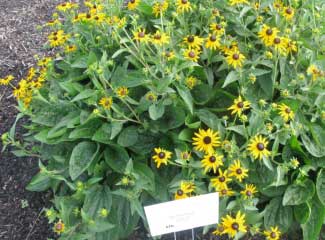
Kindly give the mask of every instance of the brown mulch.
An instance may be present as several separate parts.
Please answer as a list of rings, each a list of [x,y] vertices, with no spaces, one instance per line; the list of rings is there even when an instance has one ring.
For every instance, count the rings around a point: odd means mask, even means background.
[[[51,197],[49,193],[35,193],[24,190],[31,178],[38,170],[38,160],[30,158],[18,158],[13,156],[8,149],[7,151],[0,153],[0,240],[45,240],[49,238],[54,238],[52,231],[41,213],[43,207],[49,204]],[[16,79],[15,83],[24,76],[28,68],[34,64],[34,54],[43,55],[49,52],[42,48],[45,41],[44,34],[37,30],[37,26],[46,23],[51,17],[53,10],[60,0],[0,0],[0,78],[10,74],[14,75]],[[8,131],[15,119],[17,112],[14,106],[16,103],[9,88],[0,86],[0,135]],[[18,132],[23,132],[22,127],[18,127]],[[0,142],[0,150],[2,149],[1,140]]]

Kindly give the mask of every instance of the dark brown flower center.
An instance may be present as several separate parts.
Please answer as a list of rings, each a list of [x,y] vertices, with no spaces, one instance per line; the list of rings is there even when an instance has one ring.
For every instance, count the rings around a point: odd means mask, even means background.
[[[225,180],[226,180],[224,176],[220,176],[222,177],[219,177],[219,181],[221,182],[225,182]]]
[[[204,136],[203,142],[206,144],[210,144],[212,140],[211,137],[207,136],[205,138]]]
[[[139,38],[144,38],[145,37],[145,33],[143,32],[139,32],[138,35]]]
[[[191,58],[195,58],[196,55],[195,52],[191,51],[189,53],[189,57]]]
[[[252,192],[249,190],[247,190],[246,193],[247,196],[250,197],[252,196]]]
[[[287,14],[290,15],[292,14],[292,9],[291,8],[287,8],[286,11]]]
[[[134,4],[135,2],[135,0],[130,0],[130,3]]]
[[[182,0],[182,4],[187,4],[189,2],[186,0]]]
[[[244,103],[242,102],[238,102],[237,105],[238,108],[243,108],[244,107]]]
[[[166,155],[164,152],[160,152],[158,155],[158,156],[160,159],[164,159]]]
[[[216,157],[215,156],[211,156],[209,159],[210,162],[212,163],[216,162]]]
[[[62,230],[63,226],[61,223],[57,223],[59,224],[56,224],[56,230]]]
[[[226,195],[227,194],[227,190],[225,189],[224,189],[221,191],[222,195]]]
[[[222,28],[223,27],[219,24],[217,24],[216,27],[217,30],[221,30]]]
[[[239,224],[235,222],[232,224],[232,228],[235,230],[238,230],[239,228]]]
[[[86,16],[87,19],[90,19],[91,17],[90,13],[89,15],[88,13]]]
[[[267,28],[266,34],[270,36],[271,35],[273,34],[273,31],[270,27],[268,30]]]
[[[187,40],[189,43],[193,43],[194,41],[194,36],[190,35],[191,36],[188,36]]]
[[[184,194],[183,190],[179,189],[178,191],[177,189],[177,194],[178,196],[182,196]]]
[[[278,235],[274,232],[271,232],[270,237],[272,238],[276,238],[277,236]]]
[[[238,60],[239,58],[239,54],[235,53],[236,54],[232,54],[234,55],[232,56],[234,60]]]
[[[275,38],[274,41],[275,44],[280,44],[281,43],[281,39],[279,38]]]
[[[263,143],[258,143],[257,145],[257,149],[261,151],[262,151],[266,148],[265,147]]]
[[[215,35],[211,35],[210,37],[210,41],[215,42],[217,38],[216,37]]]
[[[157,34],[155,36],[154,34],[154,39],[159,40],[161,39],[161,35]]]
[[[291,109],[290,108],[286,108],[285,111],[288,115],[289,114],[291,113]]]
[[[236,173],[240,175],[241,173],[242,175],[242,169],[238,168],[236,171]]]
[[[171,55],[171,53],[169,52],[167,52],[165,53],[166,57],[170,57]]]

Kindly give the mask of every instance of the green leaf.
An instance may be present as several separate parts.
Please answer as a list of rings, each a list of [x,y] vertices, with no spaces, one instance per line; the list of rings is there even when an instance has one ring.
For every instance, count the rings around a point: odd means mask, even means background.
[[[190,89],[188,89],[183,86],[179,86],[178,88],[177,86],[177,90],[180,95],[184,101],[191,114],[193,114],[193,98],[190,91],[188,90]]]
[[[178,138],[178,139],[183,141],[192,142],[192,138],[194,134],[194,130],[192,129],[186,129],[188,128],[184,129],[179,133]]]
[[[306,202],[312,198],[315,193],[315,188],[314,184],[311,180],[307,180],[300,184],[293,184],[288,187],[284,195],[283,200],[283,204],[284,206],[289,205],[299,205]]]
[[[138,138],[138,132],[136,127],[135,126],[131,126],[129,127],[124,129],[121,133],[118,138],[118,144],[124,147],[128,147],[133,145],[137,142]]]
[[[122,130],[123,124],[122,122],[112,122],[111,127],[112,125],[110,140],[113,140],[120,132]]]
[[[92,138],[92,140],[98,142],[106,144],[108,144],[112,143],[111,139],[110,139],[112,131],[112,127],[111,124],[107,123],[105,123],[97,130]]]
[[[192,91],[193,98],[195,103],[202,105],[207,103],[213,96],[215,91],[214,90],[212,87],[206,84],[200,84],[196,86],[195,86],[193,90]]]
[[[163,116],[165,111],[165,107],[162,102],[160,102],[156,104],[152,104],[149,108],[149,115],[152,120],[157,120]]]
[[[73,98],[71,102],[75,102],[77,101],[86,99],[97,95],[97,91],[95,90],[89,89],[87,89],[83,91]]]
[[[293,219],[293,214],[292,207],[290,206],[283,206],[282,203],[282,197],[278,197],[272,199],[265,209],[264,222],[265,227],[268,228],[273,227],[278,225],[281,230],[281,231],[285,232],[288,230],[292,223]]]
[[[232,126],[227,128],[227,130],[233,131],[241,135],[242,136],[247,137],[246,131],[244,126],[242,125],[238,125],[236,126]]]
[[[324,169],[321,169],[317,177],[316,186],[317,194],[319,199],[324,206],[325,204],[325,173]]]
[[[220,124],[220,120],[216,115],[209,111],[204,109],[202,109],[197,112],[197,115],[201,121],[209,127],[214,130],[218,130],[219,124]]]
[[[107,146],[104,152],[104,154],[105,162],[115,171],[121,173],[123,173],[126,166],[129,160],[129,157],[127,152],[123,147],[116,145],[111,145]]]
[[[102,220],[96,220],[96,222],[91,222],[88,224],[88,228],[90,232],[100,233],[105,232],[109,230],[114,228],[116,226],[106,221]]]
[[[234,71],[231,71],[227,76],[223,85],[222,88],[224,88],[230,84],[238,80],[239,80],[239,76],[238,72]]]
[[[316,194],[314,198],[310,203],[311,209],[311,213],[309,218],[307,222],[306,223],[302,225],[303,235],[303,239],[306,240],[318,240],[322,225],[324,221],[325,217],[325,209],[324,205],[320,202]]]
[[[86,142],[82,142],[75,146],[73,150],[70,158],[69,169],[69,173],[72,180],[74,180],[78,178],[90,165],[95,158],[99,150],[99,145],[96,144],[92,142],[90,142],[84,141]]]
[[[100,119],[94,118],[96,119],[90,119],[88,120],[83,124],[74,129],[69,135],[69,138],[72,139],[89,138],[90,140],[93,136],[95,131],[102,125],[102,121]]]
[[[317,145],[317,143],[311,140],[306,134],[302,134],[301,136],[304,146],[307,150],[312,156],[320,158],[325,156],[325,148],[323,144],[323,146]]]
[[[299,204],[301,205],[294,206],[294,214],[295,218],[299,223],[303,224],[307,222],[310,216],[311,212],[311,208],[308,203],[302,203],[304,204]]]
[[[95,219],[99,215],[99,211],[103,208],[104,208],[109,211],[111,210],[112,202],[112,194],[108,186],[95,185],[89,189],[86,194],[84,203],[83,208],[83,209],[91,218]]]
[[[50,177],[47,174],[40,172],[34,176],[29,183],[26,188],[26,189],[30,191],[41,192],[46,190],[51,187],[51,182],[52,182]]]

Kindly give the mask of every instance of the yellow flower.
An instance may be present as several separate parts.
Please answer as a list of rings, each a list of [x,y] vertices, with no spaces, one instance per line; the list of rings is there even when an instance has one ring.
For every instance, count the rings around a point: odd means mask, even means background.
[[[45,57],[41,59],[40,59],[37,64],[38,66],[43,67],[47,66],[51,61],[52,60],[51,57]]]
[[[201,38],[198,36],[192,35],[190,35],[188,36],[183,39],[183,42],[187,45],[189,49],[198,49],[198,50],[200,49],[203,42],[203,38]]]
[[[79,7],[77,6],[79,5],[75,3],[65,2],[66,3],[62,3],[60,4],[56,7],[58,11],[66,12],[66,11],[71,9]]]
[[[216,190],[219,192],[219,196],[224,197],[228,196],[232,196],[234,195],[234,191],[230,188],[227,186],[221,186],[219,189],[218,186]]]
[[[164,13],[168,8],[169,5],[167,0],[163,0],[163,2],[158,2],[154,3],[153,8],[153,14],[157,17],[161,15],[159,14],[164,14]]]
[[[14,76],[13,75],[9,75],[4,78],[0,79],[0,85],[9,85],[12,80],[14,80]]]
[[[161,46],[165,44],[168,44],[169,42],[170,37],[166,34],[164,33],[160,33],[160,32],[158,29],[155,34],[151,37],[153,43],[157,45]]]
[[[184,58],[188,60],[190,60],[194,62],[198,62],[199,58],[200,58],[200,54],[201,52],[197,49],[186,49],[184,52]]]
[[[214,33],[212,34],[217,34],[215,35],[220,36],[224,34],[225,33],[225,29],[222,24],[215,23],[211,23],[213,24],[210,24],[210,30]]]
[[[312,76],[313,81],[314,81],[319,77],[322,75],[321,72],[321,70],[315,65],[313,64],[309,66],[307,70],[307,74]]]
[[[168,61],[170,61],[175,58],[175,55],[174,51],[165,51],[163,54],[163,56],[167,58]]]
[[[285,39],[286,38],[280,37],[275,37],[273,41],[273,44],[272,45],[276,51],[285,56],[287,55],[287,45]]]
[[[260,23],[263,22],[264,19],[263,16],[257,16],[256,21]]]
[[[266,51],[265,53],[265,57],[269,59],[273,59],[273,53],[270,51]]]
[[[196,150],[201,151],[203,151],[208,154],[214,152],[214,147],[216,147],[220,146],[220,140],[219,133],[214,131],[210,129],[206,130],[201,129],[200,128],[198,133],[195,133],[195,137],[192,138],[194,142],[193,141],[193,146],[194,144]]]
[[[298,50],[297,46],[297,42],[292,40],[288,38],[284,38],[284,39],[286,46],[287,54],[297,52]]]
[[[250,102],[248,101],[244,101],[240,95],[236,100],[235,98],[233,105],[231,105],[228,109],[228,110],[232,110],[231,114],[234,115],[234,114],[238,114],[239,116],[243,114],[242,113],[246,110],[250,108]]]
[[[65,225],[62,221],[61,219],[56,223],[55,224],[53,229],[55,233],[60,234],[64,232],[65,230]]]
[[[137,8],[137,7],[141,1],[142,0],[128,0],[128,2],[127,6],[129,10],[133,10]]]
[[[214,154],[207,154],[205,155],[203,160],[201,160],[201,165],[204,169],[204,173],[206,173],[212,169],[213,169],[213,172],[216,173],[218,168],[223,165],[223,156],[216,153],[212,153]]]
[[[63,30],[57,30],[59,31],[52,32],[48,37],[49,43],[50,41],[50,46],[53,47],[57,47],[62,45],[67,41],[68,37],[69,36],[65,34]]]
[[[246,0],[229,0],[231,6],[235,5],[244,4],[248,4],[250,3]]]
[[[181,13],[191,11],[192,9],[191,4],[189,0],[177,0],[176,5],[177,9],[177,13]]]
[[[292,157],[294,158],[291,158],[290,163],[293,169],[296,169],[300,164],[297,158],[296,157]]]
[[[294,113],[291,109],[290,107],[283,103],[282,104],[278,106],[279,114],[285,122],[289,122],[287,121],[292,120],[294,119]]]
[[[229,215],[226,215],[226,216],[222,218],[222,224],[224,228],[224,232],[228,234],[231,237],[235,237],[235,235],[239,232],[246,233],[247,231],[245,224],[245,214],[241,214],[241,213],[242,212],[238,211],[235,217],[235,218]]]
[[[245,61],[245,56],[237,50],[234,50],[229,52],[227,57],[226,58],[227,63],[235,68],[242,67],[243,65],[244,59]]]
[[[119,86],[116,90],[116,93],[118,97],[123,98],[124,98],[128,95],[129,91],[128,88],[127,88],[123,86],[120,87]]]
[[[103,209],[100,209],[99,213],[100,217],[105,218],[108,216],[109,212],[106,208],[101,208]]]
[[[102,98],[101,98],[99,103],[104,109],[109,110],[111,107],[113,103],[113,101],[112,97],[104,97]]]
[[[294,16],[295,12],[293,8],[289,7],[285,7],[283,10],[282,14],[286,19],[288,21],[292,20],[292,19]]]
[[[73,52],[77,50],[77,46],[75,45],[67,45],[65,48],[65,53],[68,53]]]
[[[222,224],[218,224],[215,231],[211,232],[215,235],[220,236],[224,234],[225,234],[224,231],[224,226],[223,228]]]
[[[191,197],[191,195],[195,190],[195,185],[193,183],[189,182],[184,182],[182,181],[180,185],[180,187],[175,193],[174,197],[176,200],[180,199],[184,199],[190,197]]]
[[[229,177],[228,170],[226,170],[223,172],[219,167],[218,172],[219,173],[218,177],[214,178],[211,179],[211,183],[212,185],[216,190],[223,189],[227,188],[227,183],[233,180]]]
[[[279,31],[276,27],[272,28],[267,25],[263,25],[263,26],[259,33],[258,34],[259,37],[266,46],[270,46],[273,45],[274,40],[279,32]]]
[[[275,0],[273,4],[273,6],[277,11],[281,11],[279,10],[283,9],[284,5],[282,1],[283,0]]]
[[[255,193],[257,192],[256,187],[252,184],[245,184],[245,189],[240,192],[243,195],[244,199],[248,199],[252,198]]]
[[[146,95],[146,100],[153,102],[155,102],[157,99],[157,95],[156,94],[152,92],[148,92]]]
[[[250,140],[250,142],[248,145],[248,151],[253,155],[254,159],[259,159],[260,161],[263,157],[267,157],[271,155],[270,151],[267,150],[267,147],[268,143],[267,139],[261,136],[262,135],[258,135],[256,136]]]
[[[198,81],[197,78],[196,78],[192,76],[188,77],[187,77],[185,81],[186,84],[189,89],[193,89],[194,87],[195,86],[196,86]]]
[[[191,157],[191,152],[185,151],[180,153],[180,158],[183,160],[189,160]]]
[[[149,38],[150,37],[146,34],[146,30],[142,28],[138,29],[138,30],[133,32],[134,38],[134,40],[141,42],[148,42]]]
[[[278,228],[278,226],[274,226],[276,227],[271,227],[270,230],[266,230],[265,229],[264,234],[266,238],[266,240],[279,240],[281,235],[281,233]]]
[[[240,162],[239,160],[235,160],[233,164],[229,166],[229,171],[230,171],[229,175],[230,177],[234,176],[239,182],[242,182],[243,179],[248,176],[248,170],[242,167]]]
[[[205,43],[206,48],[213,49],[211,50],[215,50],[219,48],[220,48],[221,44],[220,46],[220,39],[214,34],[209,34],[209,35],[206,39],[206,45]]]
[[[163,164],[167,165],[169,159],[171,158],[172,154],[170,151],[165,150],[161,148],[156,148],[154,149],[155,153],[155,154],[152,158],[157,165],[157,168],[160,168],[161,164]]]

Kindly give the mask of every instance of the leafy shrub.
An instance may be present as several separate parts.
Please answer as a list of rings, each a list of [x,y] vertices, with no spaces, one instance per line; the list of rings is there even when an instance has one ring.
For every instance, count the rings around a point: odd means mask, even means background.
[[[48,38],[48,47],[56,47],[58,51],[56,58],[43,58],[13,90],[20,112],[17,121],[24,116],[30,120],[24,142],[14,140],[15,124],[9,133],[2,136],[5,147],[10,144],[16,147],[14,153],[19,156],[31,155],[39,158],[40,171],[26,188],[33,191],[52,189],[54,193],[53,208],[47,209],[46,214],[61,239],[125,239],[143,221],[147,227],[142,206],[217,191],[220,195],[220,210],[221,220],[214,233],[240,237],[246,233],[255,234],[262,233],[269,239],[279,239],[281,233],[294,232],[301,226],[305,240],[317,239],[325,216],[325,102],[324,85],[325,34],[324,23],[325,5],[320,1],[292,1],[270,0],[258,1],[236,0],[205,1],[191,0],[159,1],[139,0],[93,1],[87,0],[81,7],[74,3],[64,3],[59,5],[52,21],[47,24],[53,31]],[[12,76],[0,80],[1,85],[11,84]]]

